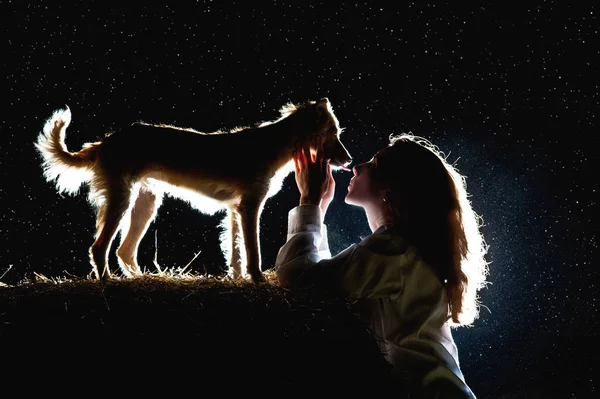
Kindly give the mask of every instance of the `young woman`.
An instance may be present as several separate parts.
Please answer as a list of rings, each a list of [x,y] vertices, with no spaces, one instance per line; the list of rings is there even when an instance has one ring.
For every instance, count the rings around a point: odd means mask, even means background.
[[[301,195],[299,206],[289,211],[288,240],[279,252],[275,267],[279,282],[284,287],[290,288],[314,285],[334,291],[351,299],[360,313],[365,317],[378,340],[383,353],[394,369],[394,380],[412,397],[451,398],[475,398],[460,369],[458,351],[452,336],[451,327],[470,325],[478,316],[478,291],[485,286],[487,274],[486,245],[480,230],[480,220],[472,208],[466,192],[465,180],[431,143],[422,138],[407,134],[390,137],[389,145],[375,154],[370,161],[354,167],[345,202],[364,208],[372,234],[333,257],[329,251],[324,216],[334,194],[335,184],[329,163],[318,150],[315,155],[305,148],[294,157],[296,182]]]

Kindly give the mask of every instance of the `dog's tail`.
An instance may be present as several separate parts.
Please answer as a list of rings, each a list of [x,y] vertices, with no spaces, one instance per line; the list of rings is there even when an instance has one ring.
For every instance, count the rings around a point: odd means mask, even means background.
[[[92,168],[95,162],[96,154],[99,143],[86,144],[81,151],[73,153],[69,152],[65,144],[65,137],[66,129],[70,123],[71,119],[71,114],[70,110],[67,106],[65,109],[56,110],[52,116],[46,121],[43,131],[39,135],[35,146],[43,158],[43,165],[44,175],[47,181],[56,181],[56,186],[59,192],[66,192],[70,194],[77,193],[81,185],[92,178]]]

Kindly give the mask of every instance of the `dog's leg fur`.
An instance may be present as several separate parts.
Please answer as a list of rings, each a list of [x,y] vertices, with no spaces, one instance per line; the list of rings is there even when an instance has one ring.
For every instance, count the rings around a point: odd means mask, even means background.
[[[143,187],[142,187],[129,214],[124,217],[129,219],[127,226],[123,225],[121,232],[121,243],[117,251],[117,255],[119,263],[124,274],[129,277],[135,276],[141,274],[141,270],[137,261],[137,253],[140,241],[145,234],[152,221],[155,217],[162,202],[162,193],[158,194]]]
[[[254,195],[242,197],[240,204],[238,206],[238,210],[241,216],[241,229],[243,234],[247,263],[246,268],[247,272],[251,277],[254,282],[259,283],[264,282],[265,278],[262,273],[261,266],[260,245],[259,218],[264,204],[266,192],[262,196],[258,197]]]
[[[96,175],[94,185],[101,185],[103,190],[98,190],[101,194],[103,191],[106,195],[96,195],[94,196],[102,198],[98,203],[95,240],[90,249],[90,259],[94,267],[94,271],[98,279],[106,279],[111,277],[111,273],[108,264],[108,256],[111,245],[119,229],[121,221],[126,213],[129,206],[131,195],[130,189],[121,178],[117,179],[107,179],[99,184]]]
[[[241,217],[238,211],[234,206],[228,210],[229,220],[229,235],[228,240],[230,239],[228,251],[229,258],[227,260],[229,268],[229,271],[228,275],[233,278],[238,278],[243,276],[242,269],[245,265],[243,264],[246,258],[245,253],[245,248],[243,248],[244,242],[240,229]]]

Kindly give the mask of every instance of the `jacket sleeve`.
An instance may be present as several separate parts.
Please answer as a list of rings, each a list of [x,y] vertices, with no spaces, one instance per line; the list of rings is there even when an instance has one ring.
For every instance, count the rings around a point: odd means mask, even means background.
[[[342,293],[351,298],[374,298],[401,294],[404,280],[403,269],[407,262],[404,245],[396,242],[394,237],[390,235],[375,234],[331,257],[328,245],[326,227],[322,223],[321,211],[319,206],[298,206],[290,211],[288,219],[288,232],[287,241],[280,250],[276,259],[275,268],[280,285],[286,288],[308,286],[317,286]]]
[[[274,267],[281,286],[288,288],[315,285],[337,287],[335,277],[344,266],[352,253],[353,246],[332,258],[328,244],[326,227],[322,222],[321,208],[314,205],[303,205],[292,209],[288,216],[288,227],[287,242],[280,248]]]

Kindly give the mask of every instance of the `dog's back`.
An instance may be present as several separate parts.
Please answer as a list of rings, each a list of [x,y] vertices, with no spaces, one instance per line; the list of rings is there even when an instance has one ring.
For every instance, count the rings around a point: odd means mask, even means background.
[[[172,170],[182,174],[201,175],[205,178],[234,181],[250,181],[275,172],[279,165],[277,161],[281,158],[281,141],[275,140],[269,127],[249,127],[230,132],[204,133],[170,126],[136,123],[112,134],[103,141],[103,150],[107,155],[103,157],[103,161],[114,163],[116,167],[122,170],[133,168],[132,172],[141,177],[152,173],[157,170]]]

